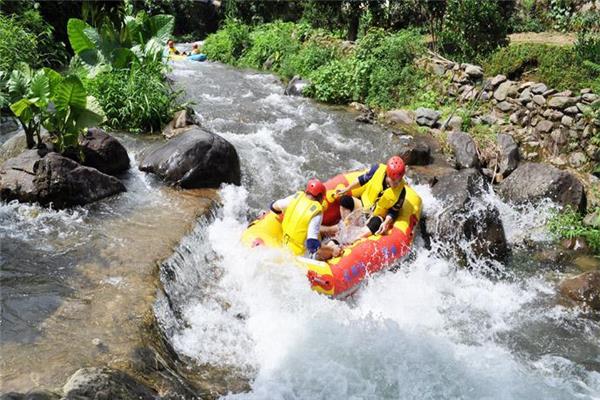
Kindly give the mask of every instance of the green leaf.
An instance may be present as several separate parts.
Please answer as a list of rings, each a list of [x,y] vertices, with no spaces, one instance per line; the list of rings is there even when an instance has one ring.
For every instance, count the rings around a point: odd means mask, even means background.
[[[120,69],[129,67],[130,63],[134,61],[137,58],[133,51],[127,48],[119,48],[114,51],[113,56],[113,61],[112,63],[114,68]]]
[[[175,18],[171,15],[166,15],[162,14],[160,15],[156,15],[151,18],[152,36],[157,40],[164,45],[172,34],[174,28]]]
[[[37,100],[30,99],[33,103],[44,104],[48,102],[50,95],[50,82],[48,78],[43,70],[38,70],[35,74],[31,80],[30,93],[32,97],[37,98]]]
[[[78,77],[72,75],[65,78],[57,87],[53,99],[58,110],[66,110],[71,107],[86,108],[86,91],[81,81]]]
[[[44,68],[43,70],[49,82],[50,96],[52,96],[55,92],[56,88],[60,83],[63,79],[61,75],[57,72],[52,69],[48,68]]]
[[[33,103],[28,99],[24,98],[10,105],[11,112],[12,111],[15,115],[15,116],[19,117],[23,116],[25,112],[29,109],[29,108]]]
[[[86,33],[94,29],[85,22],[79,19],[72,18],[68,20],[67,29],[70,44],[74,51],[78,54],[84,51],[89,50],[95,48],[94,43]]]
[[[105,120],[104,116],[96,113],[88,109],[75,109],[73,114],[75,119],[75,128],[78,130],[82,130],[86,128],[96,126],[100,124]]]

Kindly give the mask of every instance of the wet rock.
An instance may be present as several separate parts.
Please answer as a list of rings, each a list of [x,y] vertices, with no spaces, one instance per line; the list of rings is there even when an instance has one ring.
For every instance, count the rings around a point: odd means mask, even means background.
[[[354,120],[361,123],[374,124],[375,122],[375,118],[376,120],[375,114],[372,109],[367,109],[358,116]]]
[[[453,252],[468,263],[470,252],[476,257],[491,258],[501,260],[507,255],[508,250],[503,228],[497,208],[479,200],[488,187],[480,173],[474,169],[465,169],[440,178],[438,183],[433,186],[432,191],[433,196],[443,203],[436,215],[428,215],[425,222],[425,234],[451,246]],[[466,252],[464,247],[458,245],[459,242],[468,243]]]
[[[311,84],[310,81],[301,78],[300,76],[296,75],[289,82],[284,92],[285,95],[294,96],[302,96],[303,90]]]
[[[132,377],[120,371],[108,368],[83,368],[74,373],[63,387],[64,397],[65,400],[82,400],[109,399],[132,400],[155,400],[159,397],[155,391],[139,382]]]
[[[431,161],[431,149],[429,145],[425,142],[418,139],[411,138],[411,139],[402,141],[398,154],[404,161],[408,165],[428,165]]]
[[[106,174],[115,175],[125,171],[130,167],[130,161],[126,150],[123,146],[117,139],[109,135],[101,129],[97,128],[90,128],[83,137],[81,143],[81,148],[83,155],[83,164],[87,166],[95,168]]]
[[[517,144],[511,136],[507,134],[498,134],[498,141],[500,152],[499,173],[504,177],[508,176],[512,172],[517,168],[520,159],[519,154],[519,149]]]
[[[0,400],[58,400],[61,396],[55,393],[45,390],[33,390],[23,394],[21,393],[11,392],[0,395]]]
[[[507,80],[507,76],[503,75],[500,74],[491,79],[490,83],[491,87],[491,88],[495,88],[499,85]]]
[[[201,124],[200,118],[194,110],[190,108],[186,108],[188,109],[181,110],[175,113],[174,117],[167,125],[163,130],[162,134],[168,139],[175,136],[188,130],[191,126],[196,125],[200,126]]]
[[[217,188],[223,183],[240,184],[241,174],[239,160],[236,150],[230,143],[218,135],[199,127],[195,127],[157,147],[144,157],[139,166],[140,170],[156,174],[169,183],[178,185],[183,188]]]
[[[480,163],[475,143],[469,134],[462,132],[451,132],[448,136],[448,143],[452,149],[455,157],[457,168],[461,169],[468,168],[478,167]]]
[[[595,270],[583,273],[574,277],[565,279],[561,282],[559,287],[561,294],[575,301],[584,303],[585,304],[596,310],[600,310],[600,271]]]
[[[539,83],[532,86],[531,87],[531,92],[534,94],[541,94],[545,93],[548,89],[546,85],[542,83]]]
[[[528,162],[522,164],[500,184],[498,191],[501,197],[506,200],[517,204],[531,202],[537,202],[543,199],[548,198],[563,206],[570,206],[577,210],[582,210],[585,206],[585,196],[583,186],[579,180],[573,175],[567,172],[546,164]]]
[[[420,107],[415,111],[416,120],[417,124],[424,126],[433,127],[436,123],[440,117],[440,112],[431,109]]]
[[[90,203],[126,190],[124,186],[118,179],[90,167],[85,167],[70,159],[62,156],[57,153],[49,153],[42,157],[37,150],[28,150],[17,157],[7,160],[0,168],[0,199],[7,200],[17,199],[22,202],[37,202],[43,205],[52,204],[54,208],[63,208]]]
[[[548,106],[555,109],[565,109],[569,107],[574,106],[576,103],[576,98],[565,96],[552,96],[548,101]]]
[[[413,125],[416,121],[415,113],[411,110],[397,109],[386,112],[385,117],[388,122],[393,123],[404,125]]]

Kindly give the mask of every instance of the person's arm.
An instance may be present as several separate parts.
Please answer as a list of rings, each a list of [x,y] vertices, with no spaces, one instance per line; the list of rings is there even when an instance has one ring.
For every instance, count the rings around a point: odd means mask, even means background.
[[[321,247],[321,243],[319,239],[319,233],[322,221],[322,214],[317,214],[319,215],[314,216],[309,223],[307,235],[306,246],[310,254],[314,253]]]
[[[374,164],[368,172],[359,176],[356,180],[349,185],[343,189],[336,191],[336,197],[340,197],[348,193],[357,188],[365,185],[373,176],[380,165]]]
[[[382,234],[388,231],[391,227],[393,223],[399,215],[402,208],[403,204],[406,194],[406,189],[402,189],[398,199],[394,205],[389,209],[383,222],[381,226],[377,232],[378,234]]]
[[[282,199],[277,200],[271,203],[270,208],[271,211],[277,214],[280,214],[285,211],[293,199],[295,195],[291,195],[287,197]]]

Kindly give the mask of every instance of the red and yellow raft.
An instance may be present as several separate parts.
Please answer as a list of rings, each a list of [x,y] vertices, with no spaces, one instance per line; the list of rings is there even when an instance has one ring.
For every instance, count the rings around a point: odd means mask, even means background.
[[[297,263],[307,270],[307,276],[313,290],[335,298],[343,298],[353,293],[367,276],[388,267],[408,255],[413,241],[414,231],[418,223],[421,212],[421,198],[413,189],[406,185],[406,195],[402,209],[391,230],[385,235],[374,235],[356,242],[350,246],[345,248],[341,256],[325,261],[318,261],[303,257],[296,257]],[[282,237],[281,218],[270,211],[260,219],[253,221],[242,235],[242,242],[249,247],[264,245],[270,247],[282,247]],[[345,187],[367,171],[363,170],[338,175],[325,182],[327,194],[324,204],[323,225],[331,226],[339,222],[340,218],[339,206],[339,200],[334,198],[333,194],[337,189]],[[361,187],[352,192],[357,198]]]

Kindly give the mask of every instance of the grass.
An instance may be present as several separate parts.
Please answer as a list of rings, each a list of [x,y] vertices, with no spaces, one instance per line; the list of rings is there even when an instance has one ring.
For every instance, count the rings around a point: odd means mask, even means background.
[[[549,229],[557,238],[564,239],[570,239],[578,237],[584,238],[589,247],[596,255],[600,255],[600,229],[584,225],[583,222],[583,216],[569,207],[561,212],[557,212],[549,221],[547,225]],[[595,213],[600,213],[600,206],[595,209]]]

